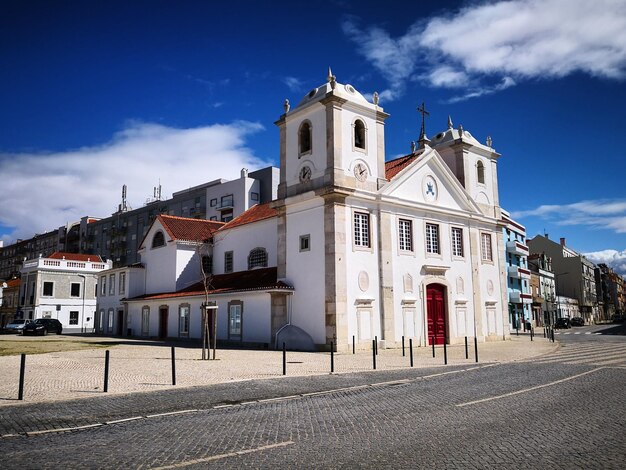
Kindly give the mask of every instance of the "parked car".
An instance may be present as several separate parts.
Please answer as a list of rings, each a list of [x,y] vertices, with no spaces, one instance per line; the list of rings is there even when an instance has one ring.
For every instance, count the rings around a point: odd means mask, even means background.
[[[571,323],[569,318],[558,318],[555,323],[555,328],[558,329],[567,329],[571,328]]]
[[[62,333],[62,325],[59,320],[47,318],[41,318],[29,323],[23,328],[22,333],[24,335],[46,335],[51,332],[53,333],[60,334]]]
[[[5,326],[4,331],[8,333],[21,333],[25,325],[31,322],[31,320],[25,319],[16,319],[6,325]]]
[[[612,322],[615,323],[622,323],[624,320],[624,316],[621,314],[617,313],[612,315]]]
[[[576,326],[576,327],[580,326],[584,326],[584,319],[581,317],[573,317],[571,320],[571,326]]]

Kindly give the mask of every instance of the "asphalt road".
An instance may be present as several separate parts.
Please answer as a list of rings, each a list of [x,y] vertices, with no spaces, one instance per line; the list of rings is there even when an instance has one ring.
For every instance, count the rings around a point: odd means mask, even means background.
[[[11,407],[1,411],[0,468],[384,468],[623,468],[626,454],[626,338],[623,326],[611,327],[592,326],[558,331],[556,338],[564,345],[555,353],[528,361],[493,365],[396,371],[259,381],[109,398],[80,402],[83,409],[71,402]],[[58,432],[64,423],[73,430]]]

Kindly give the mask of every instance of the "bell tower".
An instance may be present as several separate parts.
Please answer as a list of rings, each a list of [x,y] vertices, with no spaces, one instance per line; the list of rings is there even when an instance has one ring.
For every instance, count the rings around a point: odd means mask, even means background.
[[[276,123],[280,130],[280,182],[278,192],[279,198],[286,198],[309,191],[322,192],[331,191],[335,188],[376,190],[385,182],[384,167],[384,121],[388,116],[378,104],[378,94],[374,93],[371,103],[351,85],[338,83],[329,67],[327,82],[307,93],[293,110],[286,99],[284,106],[284,113]]]

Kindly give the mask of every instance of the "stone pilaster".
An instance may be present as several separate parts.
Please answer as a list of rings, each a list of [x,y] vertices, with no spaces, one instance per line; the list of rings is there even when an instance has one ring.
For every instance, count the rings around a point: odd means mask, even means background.
[[[480,340],[484,340],[483,327],[483,315],[485,314],[481,292],[481,285],[480,266],[481,262],[480,239],[480,231],[475,228],[469,228],[470,254],[472,273],[473,301],[474,318],[476,331],[476,335]]]
[[[392,238],[394,219],[394,215],[382,211],[378,211],[378,253],[379,275],[379,292],[381,332],[381,339],[385,341],[387,346],[391,343],[395,342],[395,320],[393,286],[393,272],[392,245]]]

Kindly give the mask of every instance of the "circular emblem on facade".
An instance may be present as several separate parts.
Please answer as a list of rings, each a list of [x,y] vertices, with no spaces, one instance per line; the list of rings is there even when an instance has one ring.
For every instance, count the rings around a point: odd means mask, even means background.
[[[311,168],[307,165],[304,165],[301,169],[299,174],[299,178],[301,182],[308,182],[311,178],[312,172]]]
[[[354,167],[354,174],[357,179],[362,182],[366,180],[368,176],[368,170],[366,166],[362,163],[357,163]]]
[[[494,285],[492,281],[490,280],[488,280],[487,283],[487,292],[490,296],[493,294],[494,290]]]
[[[437,200],[438,196],[438,190],[437,183],[432,176],[429,175],[424,178],[423,183],[423,193],[425,200],[429,202],[433,202]]]
[[[358,276],[358,284],[359,288],[362,292],[366,292],[368,290],[369,286],[369,277],[366,271],[361,271]]]

